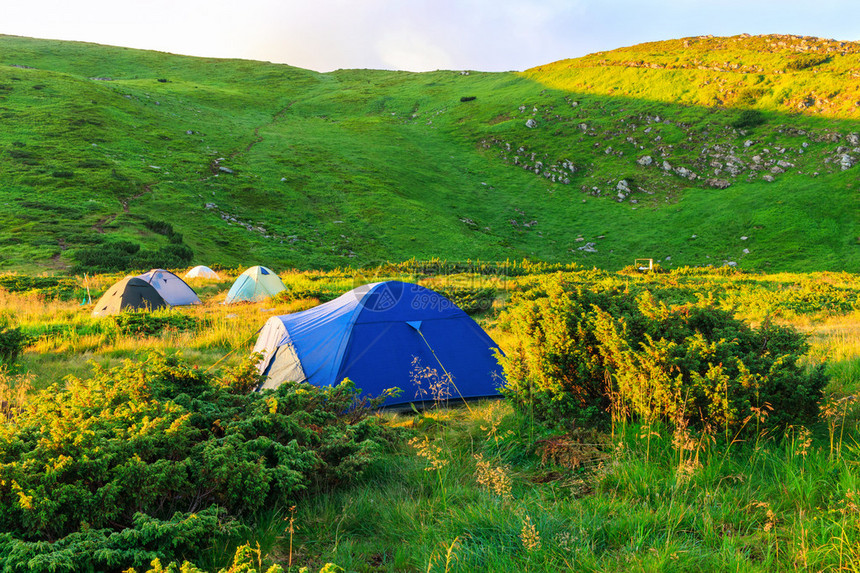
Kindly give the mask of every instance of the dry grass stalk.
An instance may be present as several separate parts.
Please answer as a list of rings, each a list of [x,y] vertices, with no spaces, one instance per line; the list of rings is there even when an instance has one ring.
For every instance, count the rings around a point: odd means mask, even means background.
[[[524,549],[530,553],[539,550],[541,547],[541,539],[539,534],[529,515],[526,515],[523,524],[520,537],[523,544]]]
[[[416,437],[411,439],[408,444],[415,448],[418,456],[426,459],[429,465],[425,469],[425,471],[433,471],[440,470],[450,462],[442,458],[442,448],[430,442],[428,437],[424,436],[423,440]]]
[[[494,466],[488,461],[484,459],[482,454],[478,454],[474,456],[476,460],[476,480],[480,486],[494,494],[504,499],[511,499],[512,481],[507,469],[502,466]]]

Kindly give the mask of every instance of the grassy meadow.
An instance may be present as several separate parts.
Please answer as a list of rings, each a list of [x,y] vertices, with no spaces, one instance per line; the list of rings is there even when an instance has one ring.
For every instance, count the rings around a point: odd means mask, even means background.
[[[0,270],[102,273],[130,268],[179,267],[199,259],[236,267],[263,261],[280,268],[327,269],[417,258],[504,260],[526,258],[618,270],[639,257],[654,258],[666,267],[734,264],[767,272],[858,269],[856,169],[858,142],[857,47],[772,36],[654,43],[552,64],[519,73],[485,73],[467,70],[414,73],[372,70],[340,70],[326,74],[260,62],[195,58],[94,45],[3,36],[0,40],[0,117],[8,127],[0,133],[0,204]]]
[[[515,72],[338,70],[326,74],[262,62],[198,58],[105,46],[0,35],[0,422],[0,571],[109,571],[266,571],[446,572],[499,571],[860,571],[860,210],[857,172],[860,161],[860,44],[784,35],[688,38],[633,46]],[[506,354],[530,359],[506,366],[509,376],[534,365],[551,383],[524,378],[502,398],[460,405],[453,398],[407,414],[351,408],[358,391],[348,383],[329,390],[289,384],[265,393],[249,392],[257,380],[248,360],[258,331],[269,317],[308,309],[361,285],[388,278],[418,283],[443,294],[473,316]],[[193,262],[215,263],[221,279],[191,279],[202,305],[97,318],[90,315],[98,297],[133,269],[171,268],[181,276]],[[646,391],[620,397],[620,364],[651,371],[653,380],[691,382],[671,415],[644,416],[622,400],[650,401]],[[264,302],[224,305],[225,294],[241,269],[260,262],[279,272],[287,290]],[[760,403],[758,392],[793,369],[805,405]],[[728,370],[741,372],[732,382],[752,415],[731,419]],[[602,393],[589,403],[577,383],[596,373]],[[686,416],[693,391],[704,396],[706,410]],[[772,354],[786,339],[803,353]],[[815,417],[777,427],[767,421],[800,419],[802,409]],[[633,266],[641,257],[656,264],[649,273]],[[712,413],[723,414],[724,426],[709,424]]]
[[[221,304],[237,271],[223,271],[221,280],[191,280],[204,304],[147,314],[144,320],[90,317],[92,305],[84,302],[87,288],[94,301],[119,275],[76,277],[60,285],[0,292],[0,316],[26,333],[28,344],[17,362],[2,377],[7,396],[24,387],[32,393],[76,378],[87,379],[93,362],[107,367],[145,359],[153,352],[181,353],[188,363],[207,370],[239,364],[251,350],[256,332],[269,316],[305,309],[369,281],[389,278],[421,283],[461,301],[478,300],[469,310],[505,351],[519,343],[505,325],[504,312],[512,294],[553,276],[592,286],[609,280],[648,288],[676,306],[705,296],[754,325],[766,320],[792,326],[809,336],[808,366],[825,363],[828,380],[818,421],[809,427],[789,427],[783,435],[761,433],[723,443],[707,433],[668,424],[647,425],[619,417],[604,429],[573,425],[548,429],[501,399],[454,407],[446,402],[420,413],[376,415],[379,422],[399,433],[395,447],[366,468],[358,479],[341,486],[311,490],[286,504],[266,507],[244,518],[246,533],[186,559],[207,571],[228,566],[236,546],[249,542],[259,567],[303,565],[315,570],[330,562],[352,571],[487,571],[503,569],[537,571],[695,571],[858,570],[860,566],[860,499],[857,394],[860,383],[860,279],[851,273],[767,274],[685,268],[670,272],[639,273],[631,269],[618,273],[546,265],[485,268],[434,261],[424,264],[413,262],[370,269],[341,268],[334,271],[291,271],[280,274],[288,288],[282,297],[259,303]]]

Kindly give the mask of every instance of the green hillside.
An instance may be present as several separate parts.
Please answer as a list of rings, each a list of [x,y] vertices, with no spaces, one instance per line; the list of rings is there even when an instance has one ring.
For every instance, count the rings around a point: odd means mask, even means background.
[[[761,270],[860,270],[858,168],[860,157],[860,44],[784,36],[685,39],[642,45],[551,64],[520,73],[340,71],[325,74],[263,62],[205,59],[87,44],[0,36],[0,270],[72,271],[209,264],[320,268],[419,258],[502,260],[528,258],[616,269],[645,256],[667,266],[725,264]]]

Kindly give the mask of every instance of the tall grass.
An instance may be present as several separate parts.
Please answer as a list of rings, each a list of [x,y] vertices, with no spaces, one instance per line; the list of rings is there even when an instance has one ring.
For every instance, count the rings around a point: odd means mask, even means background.
[[[683,273],[619,276],[590,271],[568,277],[581,282],[609,280],[647,281],[656,288],[672,288],[681,302],[694,293],[711,293],[719,305],[735,305],[752,320],[770,318],[806,330],[812,347],[810,362],[826,363],[832,377],[818,423],[777,436],[756,432],[748,440],[718,440],[682,425],[682,416],[644,425],[618,410],[613,427],[605,433],[571,426],[565,433],[549,432],[499,399],[451,409],[429,403],[421,414],[380,414],[378,421],[408,434],[396,451],[366,471],[349,489],[298,498],[294,515],[286,505],[249,519],[252,546],[259,541],[264,561],[319,566],[330,561],[354,571],[463,572],[494,570],[527,571],[701,571],[859,570],[860,500],[857,362],[860,355],[860,318],[855,310],[812,309],[779,315],[788,290],[798,294],[834,279],[822,276]],[[42,387],[71,375],[85,377],[89,359],[108,366],[153,350],[180,351],[203,369],[238,360],[249,352],[257,331],[269,316],[298,311],[318,303],[319,298],[280,298],[252,304],[221,305],[230,277],[218,282],[193,284],[203,294],[204,304],[154,313],[169,326],[147,336],[122,331],[111,318],[93,319],[88,305],[0,291],[0,312],[33,336],[14,373],[0,374],[0,400],[9,412],[25,403],[29,386]],[[492,307],[475,315],[504,350],[518,343],[496,319],[510,292],[528,283],[529,277],[394,275],[436,287],[492,286],[498,291]],[[343,268],[336,273],[284,273],[285,282],[293,291],[336,294],[366,276]],[[855,275],[839,275],[839,285],[853,294],[860,291]],[[170,328],[171,317],[181,317],[190,328]],[[96,291],[108,287],[110,280],[93,276]],[[213,549],[212,563],[231,548]]]

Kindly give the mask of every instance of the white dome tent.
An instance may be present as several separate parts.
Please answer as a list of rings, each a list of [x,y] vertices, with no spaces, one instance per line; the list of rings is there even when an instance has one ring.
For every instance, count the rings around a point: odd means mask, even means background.
[[[203,265],[198,265],[188,271],[184,276],[184,278],[199,278],[216,279],[220,279],[219,275],[215,271],[208,267]]]

